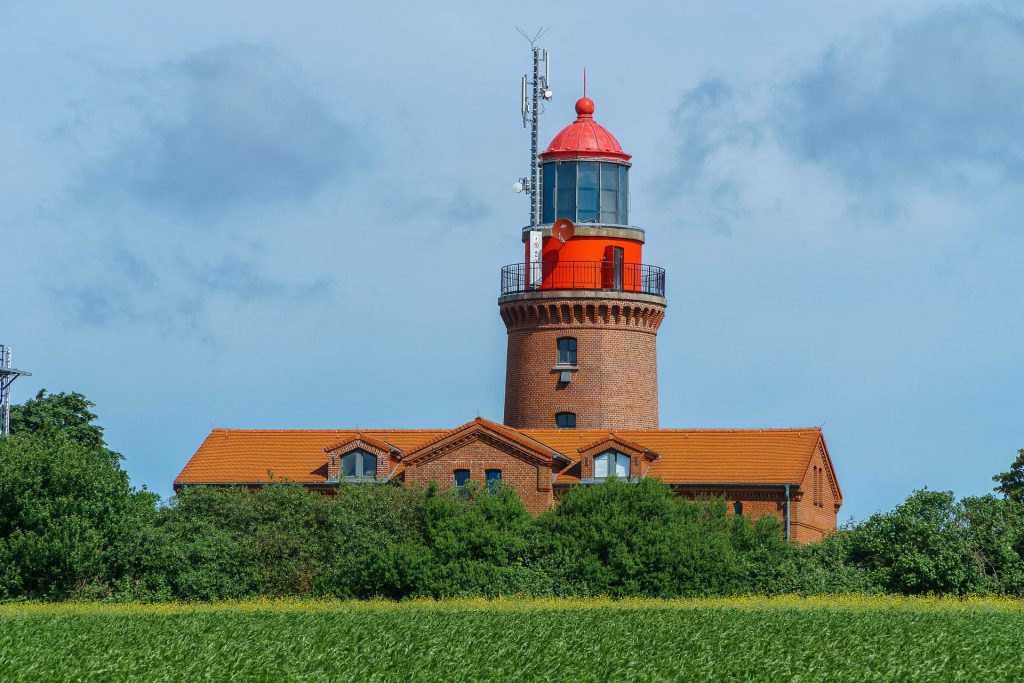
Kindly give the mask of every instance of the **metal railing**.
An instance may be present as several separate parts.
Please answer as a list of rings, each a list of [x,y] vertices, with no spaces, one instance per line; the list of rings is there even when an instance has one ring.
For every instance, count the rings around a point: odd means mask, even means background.
[[[665,269],[656,266],[632,263],[616,263],[612,261],[559,261],[530,264],[518,263],[504,266],[501,270],[501,296],[531,291],[574,289],[605,290],[641,293],[661,296],[665,296]]]

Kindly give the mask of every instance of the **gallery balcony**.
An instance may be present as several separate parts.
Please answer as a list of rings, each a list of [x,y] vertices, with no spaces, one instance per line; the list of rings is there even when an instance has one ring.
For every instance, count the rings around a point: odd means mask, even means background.
[[[611,261],[555,261],[531,264],[517,263],[504,266],[501,270],[501,296],[549,290],[586,290],[642,294],[660,297],[665,297],[665,269],[656,266],[633,263],[618,263]]]

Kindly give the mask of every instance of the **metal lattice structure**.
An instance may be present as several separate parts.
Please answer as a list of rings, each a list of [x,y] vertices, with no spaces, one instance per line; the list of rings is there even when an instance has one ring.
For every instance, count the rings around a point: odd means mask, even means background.
[[[542,29],[531,37],[520,29],[519,32],[530,42],[533,57],[532,80],[526,75],[522,76],[521,91],[521,109],[524,127],[530,126],[531,132],[531,153],[530,174],[529,178],[521,178],[516,185],[517,191],[528,192],[530,197],[530,228],[541,224],[541,172],[539,160],[539,118],[543,110],[543,102],[552,100],[553,94],[549,87],[550,73],[548,52],[535,44],[548,30]],[[543,62],[543,73],[540,71]]]
[[[30,376],[31,373],[13,368],[11,350],[10,346],[0,345],[0,437],[10,433],[10,423],[11,385],[19,376]]]

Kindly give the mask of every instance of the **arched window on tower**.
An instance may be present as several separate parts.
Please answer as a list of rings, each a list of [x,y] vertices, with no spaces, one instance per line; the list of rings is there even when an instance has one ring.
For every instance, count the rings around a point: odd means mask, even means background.
[[[601,480],[611,477],[629,479],[631,467],[630,458],[626,455],[614,450],[608,450],[594,457],[594,471],[593,478],[597,480]]]
[[[557,428],[572,429],[576,428],[576,414],[572,412],[560,412],[556,414],[556,424]]]

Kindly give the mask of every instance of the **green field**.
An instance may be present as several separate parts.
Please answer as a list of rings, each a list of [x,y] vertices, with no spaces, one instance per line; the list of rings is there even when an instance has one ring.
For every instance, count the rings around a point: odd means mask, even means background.
[[[926,600],[851,597],[847,598],[751,598],[670,601],[528,600],[381,603],[267,602],[209,605],[157,605],[33,604],[0,606],[0,680],[355,680],[547,680],[570,681],[649,680],[1024,680],[1024,603],[1007,600]]]

